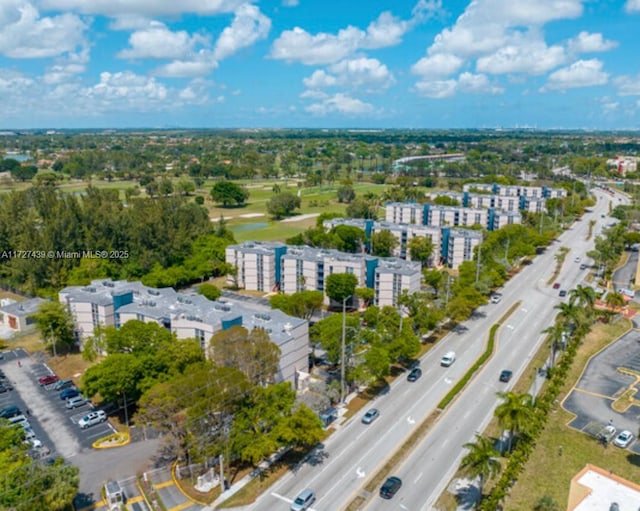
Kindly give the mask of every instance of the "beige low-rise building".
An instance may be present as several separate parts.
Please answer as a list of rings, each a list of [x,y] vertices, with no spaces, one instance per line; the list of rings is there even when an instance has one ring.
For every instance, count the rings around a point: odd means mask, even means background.
[[[571,479],[567,511],[638,511],[640,507],[640,486],[615,474],[594,465],[588,464],[577,474]]]

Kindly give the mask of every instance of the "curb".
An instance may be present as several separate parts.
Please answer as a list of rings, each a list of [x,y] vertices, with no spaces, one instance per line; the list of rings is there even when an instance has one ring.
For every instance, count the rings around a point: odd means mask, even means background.
[[[179,482],[175,474],[176,473],[177,461],[175,461],[172,465],[170,470],[172,479],[174,484],[188,501],[204,506],[210,505],[209,503],[195,499],[186,493]]]

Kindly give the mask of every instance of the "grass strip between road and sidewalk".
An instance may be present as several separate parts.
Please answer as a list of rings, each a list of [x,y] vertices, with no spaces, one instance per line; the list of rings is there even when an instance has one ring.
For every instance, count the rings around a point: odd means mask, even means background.
[[[406,455],[411,450],[420,443],[430,429],[440,416],[444,407],[439,405],[408,437],[402,444],[400,448],[387,460],[383,466],[369,481],[365,487],[365,491],[372,493],[376,490],[391,471]],[[440,403],[441,405],[448,397],[447,404],[451,402],[454,398],[464,387],[481,366],[493,353],[495,342],[494,338],[498,328],[520,305],[519,301],[512,305],[500,319],[492,326],[490,336],[487,343],[487,347],[483,353],[465,375],[447,395]],[[358,496],[346,507],[347,511],[357,511],[367,501],[363,496]]]

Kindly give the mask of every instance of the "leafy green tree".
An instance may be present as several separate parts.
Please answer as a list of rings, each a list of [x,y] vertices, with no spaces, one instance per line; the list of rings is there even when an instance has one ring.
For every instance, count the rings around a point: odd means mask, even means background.
[[[335,246],[336,249],[344,252],[355,253],[362,252],[363,247],[366,236],[364,231],[358,227],[345,225],[338,225],[331,230],[331,234],[333,234],[338,241]]]
[[[354,190],[351,185],[344,185],[338,188],[337,193],[338,202],[343,203],[351,203],[355,199],[356,195]]]
[[[244,461],[255,465],[280,448],[285,446],[297,448],[312,446],[320,440],[323,434],[321,422],[317,416],[304,405],[295,406],[295,392],[288,383],[281,383],[263,387],[254,387],[252,393],[241,402],[234,415],[230,436],[231,450]]]
[[[348,217],[352,218],[377,219],[377,215],[378,205],[376,201],[364,199],[365,198],[359,199],[357,198],[347,206],[346,211]]]
[[[252,385],[266,385],[273,382],[278,371],[280,352],[279,347],[271,341],[267,332],[262,329],[255,328],[250,332],[241,326],[234,326],[226,330],[221,330],[212,336],[209,349],[210,358],[216,365],[224,367],[233,367],[242,371]]]
[[[551,352],[551,367],[555,366],[556,359],[556,355],[558,351],[561,347],[563,340],[566,335],[565,326],[561,322],[557,322],[541,332],[548,335],[550,344]]]
[[[338,303],[341,303],[354,295],[358,280],[355,275],[348,273],[335,273],[328,276],[325,280],[325,292],[328,297]]]
[[[65,351],[69,351],[75,344],[74,324],[69,312],[63,304],[57,301],[46,301],[41,304],[38,310],[33,316],[37,330],[39,331],[43,339],[47,339],[49,346],[57,354],[58,347],[62,347]]]
[[[202,283],[198,288],[198,293],[204,296],[208,299],[214,301],[222,296],[222,291],[218,287],[213,284],[209,283]]]
[[[479,477],[480,481],[479,485],[481,495],[483,490],[485,482],[492,479],[501,472],[501,465],[498,459],[499,453],[495,450],[493,440],[476,434],[476,441],[464,444],[464,446],[468,451],[461,461],[461,467],[465,473],[474,478]]]
[[[373,289],[366,287],[356,288],[355,293],[359,300],[363,302],[365,307],[368,307],[373,300],[375,296],[375,292]]]
[[[333,364],[337,364],[341,358],[342,316],[335,314],[322,319],[310,327],[310,336],[312,343],[319,343],[326,352],[329,362]],[[346,325],[345,340],[346,348],[349,352],[353,352],[356,343],[359,335],[359,321],[357,317],[351,315],[347,315],[346,320]]]
[[[589,309],[593,307],[596,297],[594,289],[590,286],[578,285],[574,289],[569,290],[569,299],[570,303],[575,304],[581,307]]]
[[[381,257],[391,257],[395,249],[399,246],[399,240],[395,237],[391,231],[384,229],[383,230],[371,234],[371,248],[372,254]]]
[[[131,353],[136,355],[142,353],[155,353],[160,348],[170,344],[175,340],[175,337],[170,331],[156,323],[148,323],[137,320],[130,320],[123,324],[120,328],[110,327],[104,328],[104,332],[107,354],[124,353]]]
[[[374,382],[390,374],[390,368],[391,360],[387,349],[381,346],[371,346],[365,353],[363,357],[363,363],[358,366],[354,372],[354,376],[356,380],[362,383],[369,384]]]
[[[217,203],[222,203],[224,207],[237,206],[241,206],[245,204],[250,195],[248,191],[242,186],[230,181],[219,181],[214,184],[210,192],[212,200]]]
[[[433,256],[434,246],[431,238],[424,236],[417,236],[410,239],[407,243],[408,252],[411,260],[418,261],[425,265],[429,263]]]
[[[22,182],[28,181],[33,179],[37,174],[38,170],[35,165],[23,165],[17,167],[11,171],[11,175],[16,179]]]
[[[291,214],[296,209],[300,208],[301,202],[300,198],[290,192],[283,192],[276,195],[267,202],[267,211],[277,220],[281,219]]]
[[[270,297],[270,306],[280,310],[289,315],[309,320],[315,313],[321,309],[324,297],[323,293],[320,291],[304,290],[306,291],[297,292],[290,295],[282,294],[277,294]]]
[[[83,393],[89,398],[99,394],[105,402],[117,402],[125,394],[131,402],[137,401],[141,395],[140,384],[144,376],[143,360],[129,353],[116,353],[109,356],[98,364],[90,367],[86,370],[82,378]]]

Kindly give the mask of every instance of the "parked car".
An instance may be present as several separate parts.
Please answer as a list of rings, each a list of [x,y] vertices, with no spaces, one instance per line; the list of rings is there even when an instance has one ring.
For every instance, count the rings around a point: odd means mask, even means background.
[[[580,270],[584,270],[587,269],[587,265],[583,263],[581,264],[580,265]]]
[[[73,380],[69,379],[65,379],[63,380],[58,380],[55,384],[53,388],[53,390],[58,391],[60,391],[70,387],[74,386]]]
[[[615,436],[617,431],[615,427],[613,425],[609,424],[610,425],[605,426],[601,432],[599,433],[598,438],[601,442],[607,443],[611,441]]]
[[[77,396],[70,398],[69,397],[66,401],[65,406],[67,409],[72,409],[83,406],[84,405],[88,403],[88,401],[85,397],[81,395],[77,395]]]
[[[554,288],[552,289],[559,289],[561,284],[559,282],[555,282],[557,283],[554,283],[552,287]]]
[[[361,421],[364,424],[370,424],[379,417],[380,414],[378,409],[374,408],[372,408],[366,412]]]
[[[81,429],[85,429],[91,426],[98,424],[107,420],[107,417],[105,412],[101,410],[91,412],[83,417],[77,422]]]
[[[11,418],[16,416],[21,415],[21,411],[17,406],[11,405],[0,410],[0,418],[10,419]]]
[[[621,448],[625,448],[629,446],[633,439],[633,433],[627,430],[623,430],[623,431],[619,433],[617,437],[614,439],[613,444]]]
[[[397,477],[393,476],[388,478],[382,486],[380,490],[380,496],[385,499],[389,499],[393,498],[398,491],[402,485],[402,480]]]
[[[501,382],[509,382],[513,374],[511,370],[504,370],[500,372],[499,381]]]
[[[38,383],[42,386],[50,385],[57,382],[59,379],[57,375],[53,374],[38,378]]]
[[[561,297],[565,297],[567,295],[567,291],[563,289],[559,291],[559,296]]]
[[[412,369],[406,379],[410,382],[414,382],[418,380],[422,375],[422,370],[419,368],[416,368]]]
[[[60,392],[59,396],[61,400],[66,400],[77,396],[80,395],[80,391],[76,388],[75,387],[73,388],[69,388],[65,389]]]
[[[5,382],[0,382],[0,393],[2,393],[13,390],[13,388],[9,382],[7,381],[3,381]]]
[[[451,351],[447,353],[441,358],[441,366],[448,367],[452,365],[455,362],[456,356],[455,352]]]
[[[30,424],[27,419],[24,415],[20,414],[12,417],[8,419],[11,424],[21,426],[23,429],[30,428]]]
[[[311,489],[307,488],[300,493],[293,502],[290,507],[290,511],[304,511],[310,508],[315,500],[315,493]]]
[[[579,263],[581,259],[578,255],[576,258],[575,256],[574,262]]]

